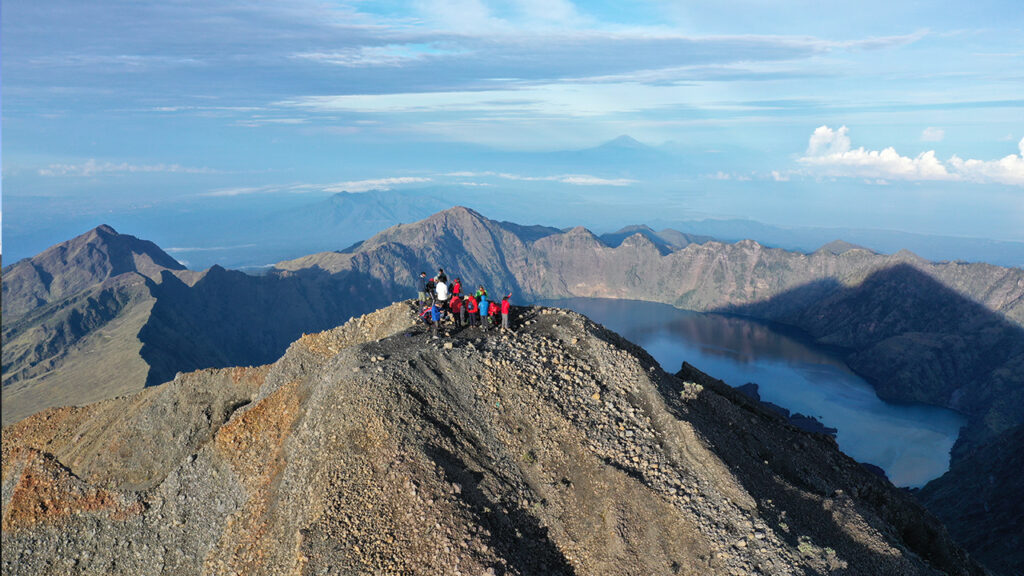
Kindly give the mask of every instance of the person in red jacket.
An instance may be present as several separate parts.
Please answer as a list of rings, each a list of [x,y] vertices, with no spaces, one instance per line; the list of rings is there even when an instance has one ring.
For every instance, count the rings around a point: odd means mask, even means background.
[[[469,294],[464,298],[464,305],[465,311],[469,316],[469,325],[476,325],[479,321],[479,308],[475,295]]]
[[[504,330],[510,330],[510,303],[509,299],[511,295],[511,293],[503,298],[501,305],[501,328]]]
[[[488,315],[488,321],[492,327],[497,325],[498,314],[500,309],[498,304],[493,301],[489,301],[487,313]]]
[[[461,295],[461,280],[457,276],[454,280],[452,285],[450,289],[452,295]]]
[[[457,295],[453,295],[450,299],[449,304],[456,327],[461,327],[465,321],[465,310],[461,298]]]

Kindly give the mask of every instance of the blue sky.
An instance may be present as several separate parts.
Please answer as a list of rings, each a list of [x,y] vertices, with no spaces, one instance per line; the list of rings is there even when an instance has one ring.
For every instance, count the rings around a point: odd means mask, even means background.
[[[632,198],[678,210],[678,218],[739,216],[779,224],[902,228],[911,231],[1024,241],[1024,12],[1017,1],[934,2],[738,1],[719,2],[520,0],[505,2],[446,0],[319,2],[218,0],[178,2],[9,0],[2,5],[4,232],[65,213],[101,215],[219,197],[323,195],[342,190],[430,185],[528,187],[542,181],[556,193]],[[681,160],[678,174],[645,175],[596,165],[565,173],[518,162],[515,174],[502,164],[502,155],[590,148],[624,133]]]

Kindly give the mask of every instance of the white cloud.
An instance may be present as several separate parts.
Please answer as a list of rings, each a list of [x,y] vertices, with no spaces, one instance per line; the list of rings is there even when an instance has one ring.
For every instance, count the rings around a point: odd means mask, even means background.
[[[262,194],[284,192],[297,193],[301,193],[321,190],[323,186],[304,184],[293,184],[289,185],[270,185],[251,187],[233,187],[216,189],[200,195],[214,197],[226,197],[255,194]]]
[[[622,178],[609,179],[586,175],[565,175],[554,178],[559,182],[567,184],[583,186],[615,186],[617,187],[628,186],[636,182],[634,180]]]
[[[732,180],[741,181],[750,181],[753,179],[750,175],[734,173],[730,173],[719,171],[713,174],[709,174],[705,175],[705,178],[715,180],[728,181]]]
[[[943,129],[934,127],[929,127],[922,131],[921,141],[930,142],[941,142],[945,136],[945,132]]]
[[[459,171],[445,174],[445,176],[464,178],[495,177],[508,180],[538,182],[557,182],[565,184],[581,186],[611,186],[620,187],[632,185],[638,181],[622,178],[606,178],[583,174],[569,174],[546,176],[530,176],[511,173],[481,172]]]
[[[135,165],[124,162],[119,163],[107,162],[99,162],[94,159],[90,159],[80,164],[52,164],[38,170],[38,174],[42,176],[82,176],[87,177],[105,173],[170,173],[209,174],[218,173],[218,171],[203,167],[188,167],[175,164]]]
[[[910,34],[893,36],[873,37],[851,41],[833,41],[828,43],[831,47],[852,50],[876,50],[902,46],[914,43],[928,35],[928,30],[920,30]]]
[[[815,129],[810,138],[806,156],[817,156],[843,154],[849,151],[851,142],[848,136],[848,129],[845,125],[835,131],[824,125]]]
[[[813,169],[818,175],[837,177],[855,177],[879,182],[893,180],[971,181],[981,183],[997,183],[1024,186],[1024,139],[1019,143],[1020,155],[1011,154],[1001,159],[993,161],[970,159],[965,160],[953,155],[946,165],[936,157],[934,150],[922,152],[915,157],[902,156],[892,146],[881,150],[867,150],[863,147],[852,149],[847,126],[834,130],[827,126],[821,126],[811,135],[806,153],[797,161]]]
[[[913,158],[901,156],[892,146],[881,150],[852,149],[847,126],[842,126],[836,131],[827,126],[821,126],[811,135],[805,156],[797,160],[803,164],[813,168],[825,175],[839,177],[885,178],[907,180],[949,180],[955,178],[935,156],[934,151],[925,151]]]
[[[322,192],[330,193],[347,192],[354,193],[375,190],[389,190],[398,185],[424,183],[431,182],[432,178],[424,177],[389,177],[385,178],[348,181],[327,184],[311,184],[307,183],[291,184],[280,184],[250,187],[237,187],[216,189],[206,193],[202,196],[222,197],[256,194],[291,193],[296,194]]]
[[[1020,155],[1008,155],[1001,159],[993,161],[984,161],[972,159],[963,160],[955,155],[950,159],[950,163],[954,170],[964,178],[971,181],[986,182],[996,182],[1009,185],[1024,186],[1024,137],[1018,144]]]
[[[324,192],[364,192],[372,190],[388,190],[397,185],[431,182],[431,178],[421,177],[392,177],[390,178],[372,179],[342,182],[336,183],[323,188]]]
[[[433,57],[455,55],[463,52],[443,49],[430,44],[416,43],[393,44],[370,46],[359,46],[333,51],[304,52],[293,54],[293,58],[327,64],[349,67],[399,66]]]
[[[790,178],[788,174],[777,171],[772,171],[771,174],[772,179],[777,182],[787,182]]]
[[[302,118],[270,118],[254,117],[247,120],[241,120],[234,122],[236,126],[253,128],[271,125],[301,125],[308,124],[308,119]]]

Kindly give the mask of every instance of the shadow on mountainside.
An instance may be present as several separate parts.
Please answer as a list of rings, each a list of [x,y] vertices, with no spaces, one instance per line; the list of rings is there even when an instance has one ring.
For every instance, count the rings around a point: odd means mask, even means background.
[[[848,365],[873,385],[879,396],[886,401],[925,403],[959,410],[969,418],[952,451],[951,470],[924,489],[930,509],[948,525],[951,534],[981,560],[996,566],[1013,550],[1009,544],[994,544],[987,535],[1019,532],[1015,516],[996,513],[1006,507],[1006,501],[1018,500],[1024,495],[990,490],[977,491],[977,479],[970,469],[996,464],[980,462],[966,468],[962,463],[976,461],[980,452],[993,453],[1008,431],[1024,424],[1024,329],[999,314],[960,294],[906,263],[872,272],[860,285],[842,286],[827,280],[795,288],[763,302],[715,310],[784,323],[801,329],[820,343],[842,347]],[[967,509],[954,498],[935,497],[943,492],[975,493],[975,505]],[[985,479],[991,485],[1012,486],[1020,483],[991,475]],[[1003,451],[1021,448],[1003,446]]]
[[[332,274],[319,268],[310,268],[286,275],[253,276],[215,266],[191,287],[166,271],[160,283],[152,287],[156,300],[150,318],[138,335],[143,344],[141,355],[150,366],[146,386],[156,385],[172,379],[176,373],[199,369],[266,364],[277,360],[301,334],[321,331],[340,325],[354,315],[385,306],[401,296],[394,287],[386,287],[380,281],[359,272]]]
[[[982,305],[964,297],[911,265],[900,264],[874,272],[856,286],[842,286],[834,281],[821,281],[798,287],[763,302],[720,308],[714,311],[777,321],[801,329],[820,343],[844,348],[847,364],[874,386],[879,396],[886,401],[922,403],[951,408],[967,415],[970,421],[954,449],[954,456],[961,456],[975,444],[1024,422],[1024,329]]]
[[[954,463],[948,473],[930,483],[917,494],[918,498],[946,520],[951,533],[992,569],[1002,574],[1024,574],[1024,505],[1024,476],[1020,475],[1024,467],[1024,424],[1009,430],[979,448],[961,461]]]

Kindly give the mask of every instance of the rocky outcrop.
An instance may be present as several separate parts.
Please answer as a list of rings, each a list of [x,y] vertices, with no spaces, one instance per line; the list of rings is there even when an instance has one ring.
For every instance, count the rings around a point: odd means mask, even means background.
[[[729,387],[685,381],[663,372],[645,352],[577,314],[545,308],[516,309],[518,333],[483,332],[474,327],[434,341],[415,325],[411,305],[401,302],[335,329],[301,337],[270,367],[197,371],[133,395],[77,408],[52,409],[2,429],[3,574],[174,574],[389,573],[424,574],[983,574],[951,541],[941,525],[905,495],[840,453],[831,438],[803,433]]]

